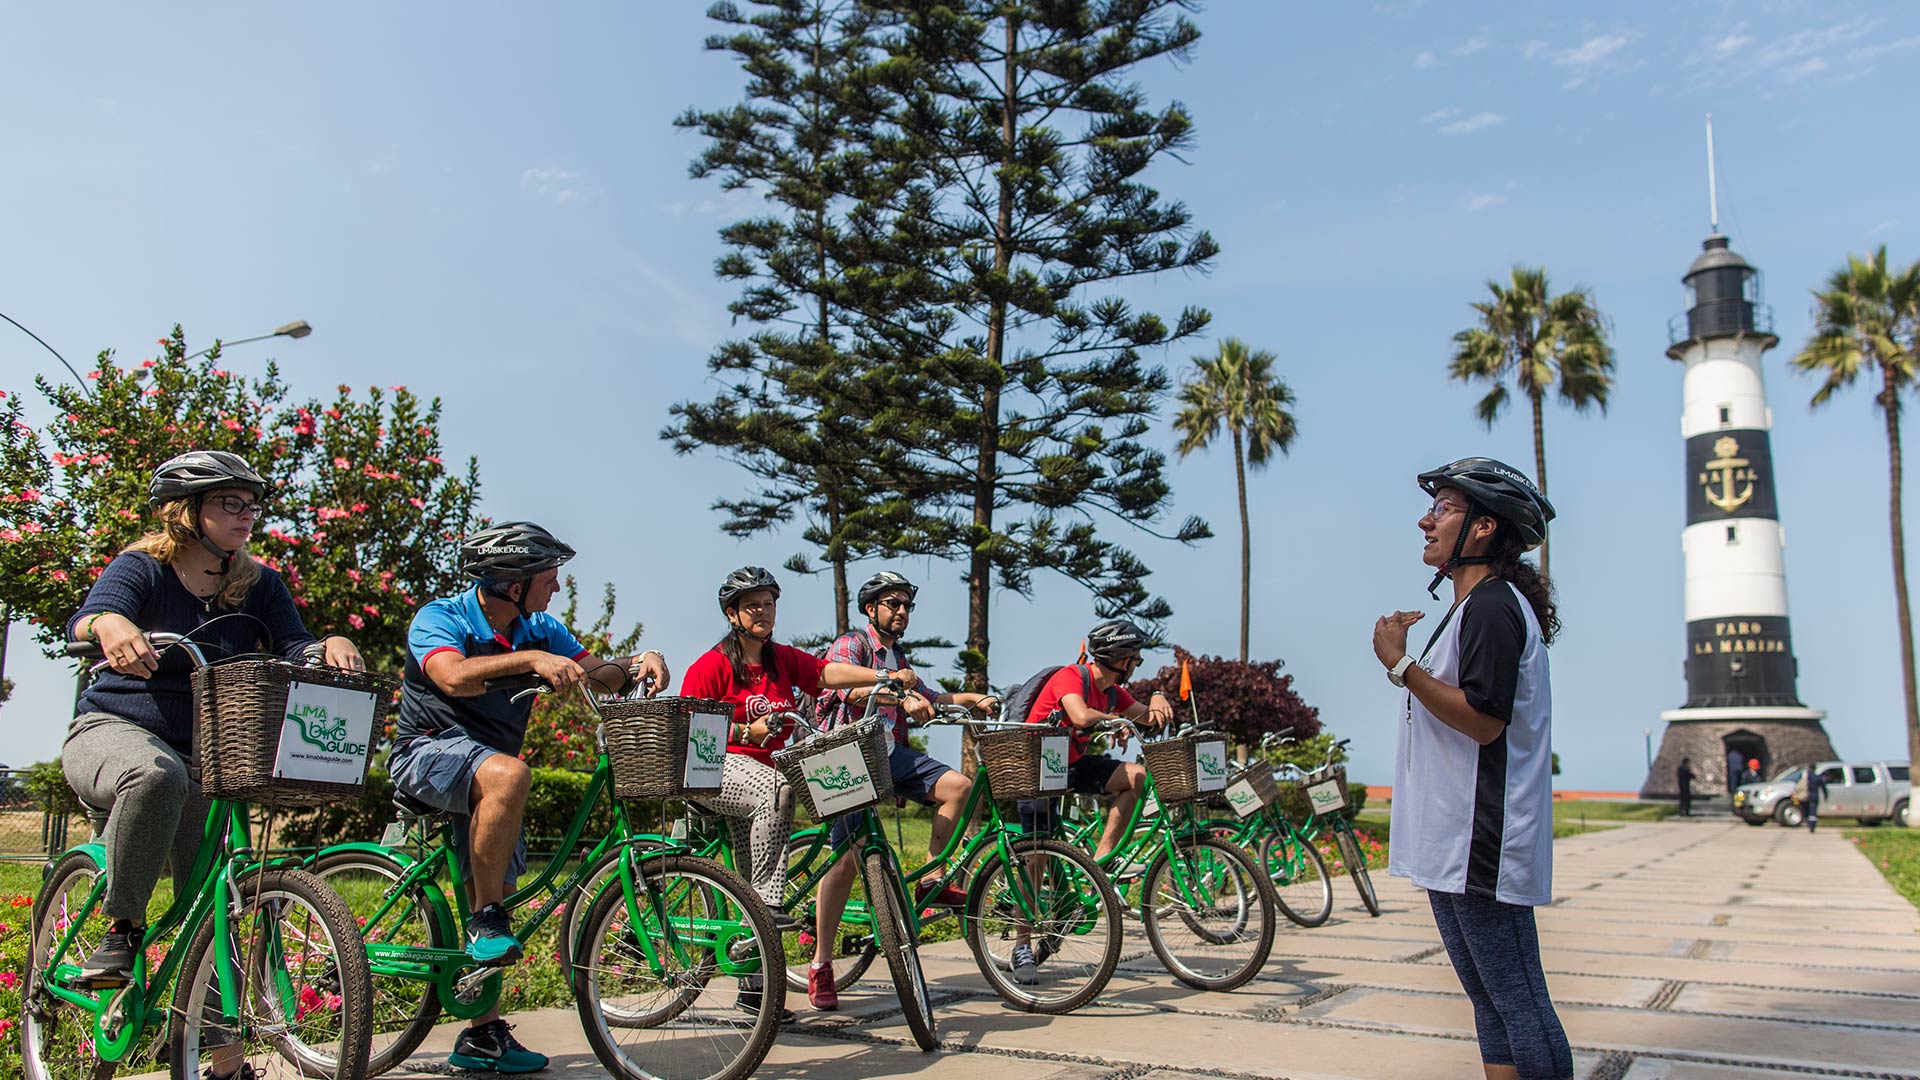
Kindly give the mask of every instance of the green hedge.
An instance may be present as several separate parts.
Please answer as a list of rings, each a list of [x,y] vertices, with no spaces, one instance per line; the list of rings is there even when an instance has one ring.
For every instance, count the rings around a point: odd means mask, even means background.
[[[383,768],[371,768],[363,795],[353,802],[289,814],[275,827],[280,839],[276,846],[319,846],[355,840],[377,841],[388,823],[396,818],[392,800],[392,783]],[[589,772],[552,768],[532,768],[531,781],[524,831],[537,850],[541,841],[556,841],[562,837],[585,798],[591,777]],[[627,803],[628,822],[643,830],[656,828],[660,817],[660,803]],[[582,837],[595,841],[612,826],[612,815],[607,802],[597,802]]]

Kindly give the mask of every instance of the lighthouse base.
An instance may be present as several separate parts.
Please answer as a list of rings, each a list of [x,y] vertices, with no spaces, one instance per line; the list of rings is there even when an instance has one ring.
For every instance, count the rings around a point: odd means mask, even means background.
[[[1760,759],[1763,778],[1794,764],[1837,757],[1823,726],[1825,711],[1801,707],[1689,707],[1662,712],[1661,719],[1668,724],[1658,753],[1639,794],[1644,798],[1669,799],[1678,797],[1676,773],[1682,757],[1690,758],[1695,777],[1692,790],[1696,797],[1727,793],[1727,751],[1738,750],[1745,759]]]

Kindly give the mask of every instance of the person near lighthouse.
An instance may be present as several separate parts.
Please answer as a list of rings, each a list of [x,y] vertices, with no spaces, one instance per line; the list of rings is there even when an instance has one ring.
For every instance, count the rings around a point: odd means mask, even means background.
[[[1476,456],[1420,474],[1417,483],[1434,501],[1417,523],[1425,538],[1423,562],[1436,570],[1428,591],[1451,579],[1453,603],[1417,658],[1408,648],[1408,631],[1425,613],[1400,610],[1376,620],[1372,647],[1394,685],[1403,687],[1392,816],[1391,872],[1425,889],[1448,956],[1473,1007],[1485,1075],[1496,1080],[1566,1080],[1574,1074],[1570,1046],[1545,984],[1533,908],[1551,902],[1552,816],[1549,670],[1546,649],[1561,628],[1550,583],[1523,554],[1542,543],[1555,510],[1526,475],[1501,462]]]

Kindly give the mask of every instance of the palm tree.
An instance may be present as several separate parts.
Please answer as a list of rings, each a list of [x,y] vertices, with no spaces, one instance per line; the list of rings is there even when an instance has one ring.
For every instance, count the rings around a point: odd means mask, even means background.
[[[1884,244],[1867,259],[1849,255],[1848,265],[1832,274],[1824,289],[1815,293],[1814,333],[1792,363],[1803,372],[1819,372],[1825,379],[1810,401],[1814,409],[1826,404],[1837,390],[1850,385],[1861,375],[1877,372],[1881,385],[1874,398],[1884,417],[1889,456],[1891,544],[1910,760],[1920,760],[1920,698],[1916,694],[1914,647],[1905,567],[1902,501],[1902,458],[1900,436],[1901,391],[1914,384],[1918,373],[1916,338],[1920,336],[1920,262],[1899,271],[1889,270]]]
[[[1255,351],[1238,338],[1226,338],[1213,357],[1194,357],[1198,373],[1181,387],[1174,427],[1181,437],[1176,449],[1182,458],[1209,445],[1223,427],[1230,433],[1238,492],[1241,533],[1241,578],[1240,661],[1248,661],[1250,609],[1250,532],[1246,488],[1246,467],[1265,468],[1276,450],[1286,454],[1296,434],[1295,418],[1288,409],[1296,400],[1287,384],[1271,372],[1277,358],[1270,351]]]
[[[1595,405],[1605,413],[1613,380],[1614,359],[1605,321],[1587,290],[1580,288],[1557,295],[1551,294],[1545,268],[1513,267],[1510,288],[1490,279],[1487,283],[1492,299],[1471,305],[1480,317],[1480,325],[1455,333],[1450,375],[1460,381],[1478,380],[1495,384],[1476,406],[1476,415],[1490,429],[1510,398],[1509,379],[1531,403],[1537,484],[1544,494],[1548,487],[1542,406],[1549,390],[1557,386],[1560,399],[1580,413]],[[1548,571],[1548,550],[1544,543],[1541,549],[1541,572]]]

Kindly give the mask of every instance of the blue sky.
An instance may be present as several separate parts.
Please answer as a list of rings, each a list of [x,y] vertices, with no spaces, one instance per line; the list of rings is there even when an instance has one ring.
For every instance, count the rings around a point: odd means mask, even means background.
[[[1356,746],[1356,779],[1390,778],[1396,696],[1368,649],[1373,617],[1396,608],[1445,609],[1425,597],[1413,473],[1472,452],[1532,465],[1524,415],[1484,432],[1470,411],[1479,391],[1446,381],[1448,344],[1486,280],[1519,261],[1546,265],[1559,285],[1587,285],[1613,322],[1620,381],[1607,418],[1551,411],[1546,429],[1565,635],[1554,651],[1556,737],[1569,787],[1635,788],[1643,776],[1643,731],[1683,699],[1681,368],[1663,355],[1683,273],[1707,231],[1702,114],[1716,117],[1722,226],[1765,277],[1783,343],[1766,361],[1801,691],[1847,756],[1904,756],[1887,532],[1884,435],[1864,390],[1810,415],[1811,382],[1785,367],[1807,330],[1808,292],[1848,254],[1885,242],[1899,262],[1920,257],[1910,101],[1920,16],[1910,5],[1772,2],[1557,6],[1415,3],[1304,5],[1217,2],[1196,16],[1204,35],[1191,65],[1147,65],[1138,76],[1156,100],[1183,100],[1198,121],[1198,149],[1151,176],[1224,245],[1212,274],[1167,276],[1135,294],[1165,314],[1194,302],[1214,312],[1213,330],[1274,350],[1300,401],[1294,453],[1254,479],[1254,655],[1285,658],[1301,692]],[[759,204],[686,176],[699,141],[669,123],[681,109],[735,101],[741,78],[723,55],[704,52],[702,3],[540,6],[493,4],[139,7],[5,4],[12,47],[0,78],[7,165],[0,169],[0,306],[79,364],[104,346],[137,360],[175,320],[200,344],[309,319],[311,338],[236,348],[229,365],[246,371],[274,355],[300,394],[399,382],[445,399],[448,454],[480,456],[488,512],[543,521],[584,551],[573,567],[591,593],[606,579],[679,672],[720,633],[712,589],[734,564],[783,562],[796,537],[735,543],[706,507],[740,479],[713,456],[677,458],[655,437],[671,401],[709,394],[704,358],[729,333],[727,289],[711,276],[718,227]],[[1232,653],[1238,626],[1230,460],[1216,452],[1173,464],[1170,520],[1205,515],[1223,537],[1194,552],[1113,527],[1155,571],[1150,584],[1173,602],[1172,639],[1202,653]],[[1031,598],[997,595],[992,626],[997,684],[1070,659],[1093,612],[1077,585],[1044,579]],[[56,753],[72,684],[18,634],[7,661],[21,688],[0,719],[11,764]],[[927,585],[915,630],[964,637],[964,592],[955,565],[900,564]],[[0,326],[0,388],[18,392],[51,361],[29,338]],[[827,624],[828,582],[790,581],[784,635]],[[1206,342],[1161,358],[1177,374]]]

